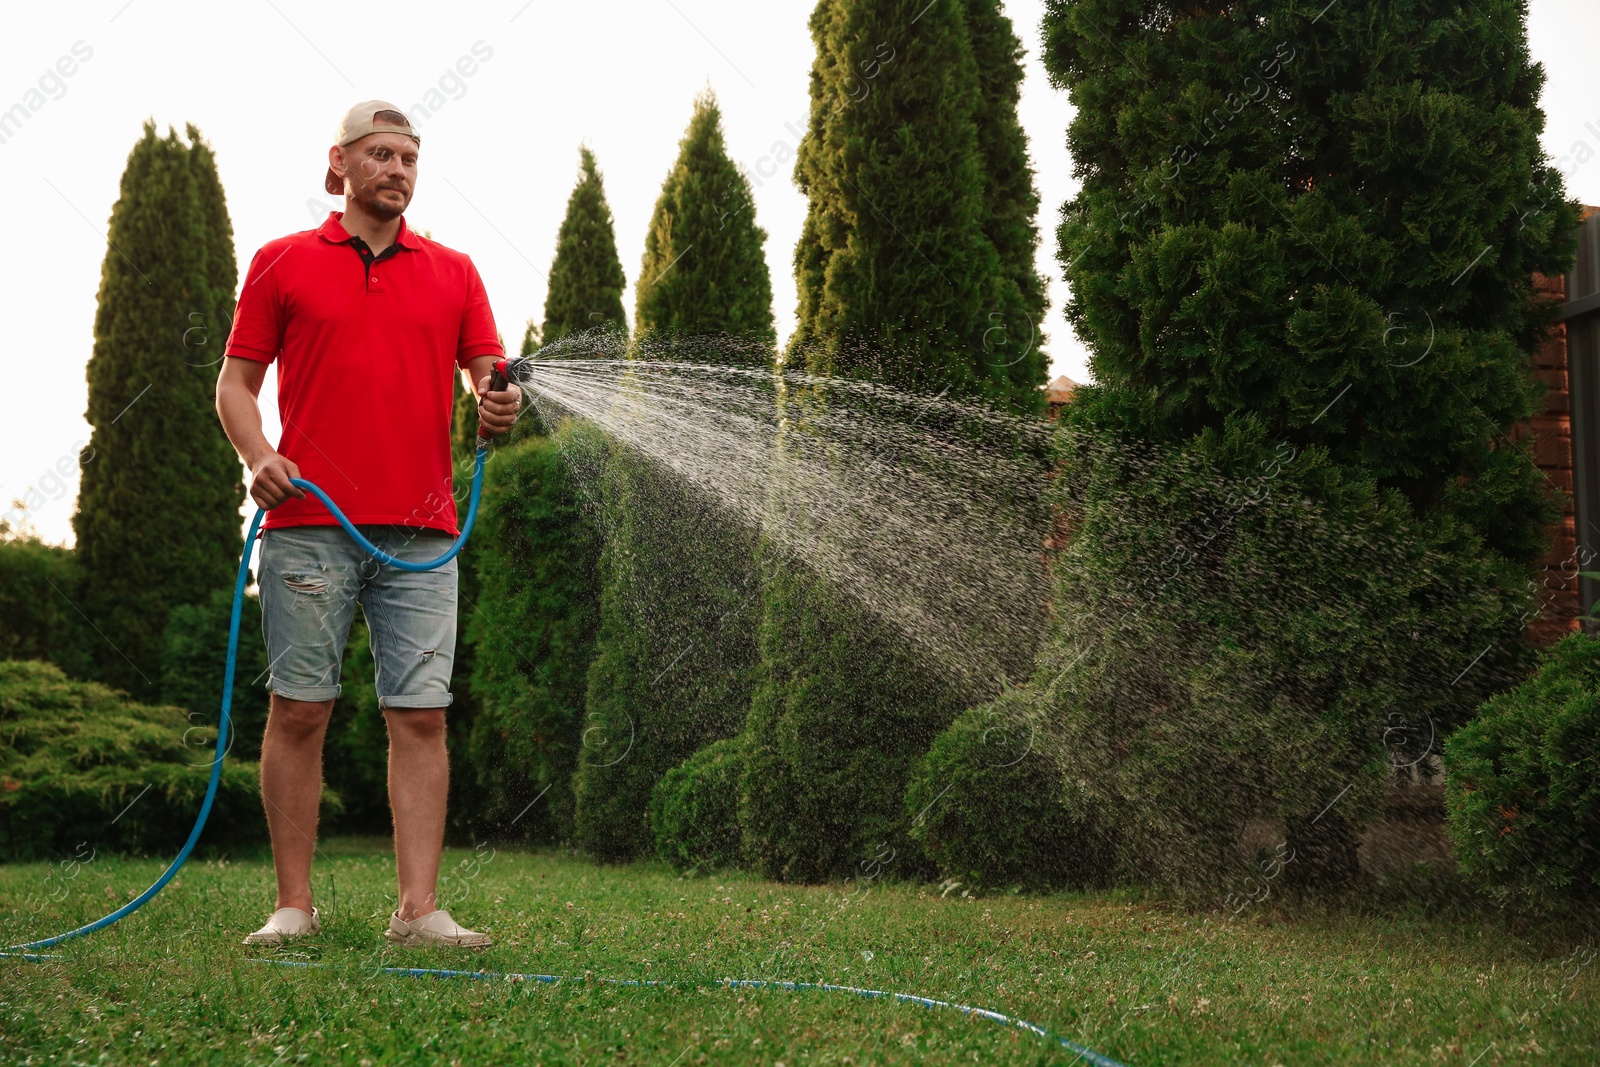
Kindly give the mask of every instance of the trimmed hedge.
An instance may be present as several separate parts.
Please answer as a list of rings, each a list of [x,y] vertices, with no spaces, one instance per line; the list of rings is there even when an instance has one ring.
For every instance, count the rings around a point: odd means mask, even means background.
[[[17,861],[68,856],[81,844],[102,851],[159,853],[177,849],[189,834],[210,777],[214,729],[192,725],[182,708],[140,704],[101,684],[70,679],[55,665],[36,661],[0,661],[0,860]],[[265,840],[266,826],[259,797],[256,764],[226,760],[218,795],[202,841],[231,847]]]
[[[1040,751],[1032,714],[1038,705],[1034,693],[1013,689],[992,703],[965,712],[937,738],[928,754],[916,765],[905,799],[912,834],[945,876],[979,887],[1038,889],[1102,885],[1108,865],[1103,841],[1091,828],[1090,813],[1070,790],[1057,765]]]
[[[1574,633],[1548,651],[1539,670],[1520,686],[1486,701],[1477,717],[1445,743],[1447,826],[1462,872],[1503,905],[1525,907],[1535,911],[1559,911],[1570,905],[1600,901],[1600,639]]]
[[[69,599],[76,596],[82,578],[72,549],[46,544],[34,537],[0,539],[0,659],[15,660],[36,659],[54,662],[70,675],[88,675],[96,647],[104,654],[115,655],[89,627]]]
[[[738,738],[727,738],[710,744],[667,773],[655,784],[649,808],[649,823],[658,856],[680,869],[701,868],[712,869],[736,865],[741,860],[741,831],[738,821],[738,793],[743,754]]]

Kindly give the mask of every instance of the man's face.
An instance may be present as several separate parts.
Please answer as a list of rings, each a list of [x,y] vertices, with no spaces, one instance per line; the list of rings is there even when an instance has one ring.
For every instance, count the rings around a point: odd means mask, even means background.
[[[346,195],[372,217],[386,221],[400,216],[406,210],[414,191],[417,170],[418,144],[410,137],[393,133],[374,133],[343,147],[334,146],[330,157],[336,173],[342,170],[346,179]]]

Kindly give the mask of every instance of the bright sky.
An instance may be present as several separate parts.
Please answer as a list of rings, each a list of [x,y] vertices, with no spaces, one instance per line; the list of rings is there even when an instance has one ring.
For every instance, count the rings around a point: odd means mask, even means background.
[[[7,304],[0,331],[0,512],[36,489],[25,519],[45,540],[70,543],[78,449],[87,441],[85,365],[90,355],[106,225],[128,152],[148,116],[165,128],[194,122],[213,145],[228,198],[241,272],[264,241],[317,224],[337,203],[321,192],[326,152],[339,116],[353,102],[377,96],[404,106],[444,102],[419,124],[424,147],[409,224],[472,256],[485,280],[503,336],[515,346],[529,317],[542,316],[548,265],[583,141],[593,147],[604,170],[623,266],[631,284],[638,270],[648,218],[698,92],[709,84],[720,97],[731,155],[752,177],[758,221],[766,228],[780,339],[792,329],[795,299],[790,262],[805,206],[790,180],[793,151],[806,119],[810,0],[587,0],[488,0],[472,4],[392,2],[377,7],[292,0],[245,0],[232,4],[97,0],[87,3],[26,5],[10,12],[0,43],[0,112],[22,102],[34,113],[0,145],[0,201],[6,202],[9,253],[0,259],[0,287]],[[1566,171],[1573,196],[1600,205],[1600,74],[1600,7],[1591,0],[1531,0],[1531,47],[1548,72],[1546,148]],[[1043,327],[1054,373],[1085,379],[1087,354],[1061,318],[1066,292],[1052,258],[1054,214],[1076,189],[1063,136],[1073,110],[1048,84],[1037,58],[1042,0],[1013,0],[1006,6],[1029,53],[1021,108],[1042,195],[1040,269],[1051,279],[1050,310]],[[160,418],[161,397],[143,396],[124,417]],[[275,401],[265,393],[269,437],[276,434]],[[192,322],[171,328],[175,356]]]

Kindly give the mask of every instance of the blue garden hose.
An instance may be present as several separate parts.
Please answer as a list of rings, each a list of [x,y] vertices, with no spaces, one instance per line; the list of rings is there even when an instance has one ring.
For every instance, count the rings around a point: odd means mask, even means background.
[[[192,830],[177,856],[148,889],[115,911],[82,927],[43,939],[11,946],[5,952],[18,952],[46,948],[106,928],[142,907],[166,886],[187,861],[206,824],[219,786],[224,755],[227,751],[241,613],[254,545],[267,509],[258,509],[251,522],[237,573],[232,607],[216,749],[207,790]],[[378,562],[412,572],[433,570],[454,559],[466,543],[476,519],[487,450],[481,439],[476,454],[468,510],[458,537],[444,553],[431,561],[415,562],[398,559],[373,545],[324,491],[310,480],[291,478],[293,485],[318,497],[350,537]]]

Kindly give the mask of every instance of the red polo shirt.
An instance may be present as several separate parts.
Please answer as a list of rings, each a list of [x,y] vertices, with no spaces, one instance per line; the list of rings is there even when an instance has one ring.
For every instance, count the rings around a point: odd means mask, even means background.
[[[396,244],[377,257],[341,226],[342,212],[331,212],[323,226],[268,242],[252,259],[239,299],[225,355],[277,364],[279,408],[284,431],[277,450],[298,465],[302,476],[320,485],[356,524],[405,524],[457,533],[450,446],[454,375],[474,357],[503,354],[482,281],[468,256],[410,232],[402,216]],[[325,507],[309,494],[305,500],[291,499],[268,512],[265,528],[337,524]]]

